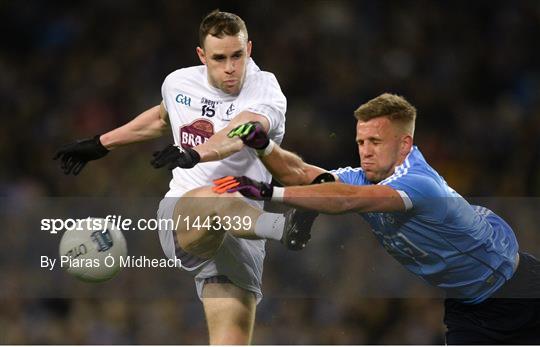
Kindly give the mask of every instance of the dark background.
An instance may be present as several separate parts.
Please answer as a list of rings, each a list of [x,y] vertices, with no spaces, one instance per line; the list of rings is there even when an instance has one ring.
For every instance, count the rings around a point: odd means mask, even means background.
[[[195,54],[200,20],[214,8],[237,13],[246,21],[257,65],[275,74],[288,100],[287,129],[283,146],[300,154],[307,161],[328,169],[359,165],[355,142],[355,122],[352,113],[360,104],[386,91],[403,95],[419,110],[415,141],[433,167],[464,197],[496,197],[484,202],[512,223],[522,247],[540,256],[537,209],[540,186],[540,44],[540,1],[267,1],[247,2],[185,1],[120,1],[0,1],[0,111],[3,119],[0,129],[0,195],[4,228],[1,268],[4,286],[0,298],[0,343],[108,343],[182,344],[207,342],[203,316],[188,273],[171,271],[171,295],[132,294],[127,288],[146,285],[149,274],[131,271],[106,284],[121,294],[98,298],[93,290],[58,295],[31,290],[39,281],[35,274],[44,272],[29,260],[41,251],[35,237],[40,231],[28,214],[43,216],[43,206],[58,204],[61,197],[95,197],[133,201],[146,197],[158,200],[168,190],[169,173],[149,167],[151,153],[171,141],[171,137],[121,149],[99,161],[90,163],[78,177],[65,177],[51,159],[56,148],[75,139],[106,132],[161,101],[160,88],[166,75],[178,68],[200,64]],[[389,293],[374,299],[378,284],[387,286],[385,264],[400,278],[407,275],[378,247],[359,217],[325,217],[317,225],[321,233],[304,255],[289,255],[277,245],[269,245],[263,280],[267,296],[259,306],[254,342],[259,344],[442,343],[441,302],[421,283],[416,295]],[[130,250],[160,254],[155,234],[144,242],[127,234]],[[278,289],[302,278],[310,278],[293,295]],[[61,273],[56,275],[64,285],[85,286]],[[340,281],[320,274],[344,268]],[[59,239],[48,237],[47,250],[55,248]],[[316,255],[325,254],[324,269]],[[158,205],[148,205],[150,216]]]

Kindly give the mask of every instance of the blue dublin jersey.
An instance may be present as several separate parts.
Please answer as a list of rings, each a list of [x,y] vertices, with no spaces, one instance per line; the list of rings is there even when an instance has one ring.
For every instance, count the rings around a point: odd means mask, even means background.
[[[461,196],[447,185],[445,181],[426,161],[418,148],[414,146],[402,165],[395,168],[394,174],[377,184],[390,186],[401,194],[407,211],[386,213],[362,213],[363,218],[369,223],[375,235],[389,253],[410,271],[422,278],[429,283],[445,290],[448,297],[461,298],[467,303],[479,303],[491,295],[513,275],[518,249],[518,243],[510,226],[501,218],[487,208],[471,205]],[[361,168],[348,167],[332,171],[342,183],[357,185],[371,185]]]

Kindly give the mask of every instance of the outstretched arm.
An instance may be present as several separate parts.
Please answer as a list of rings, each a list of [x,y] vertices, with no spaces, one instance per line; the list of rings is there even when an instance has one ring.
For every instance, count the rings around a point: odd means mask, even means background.
[[[350,212],[382,212],[405,211],[406,208],[402,198],[398,192],[389,186],[377,185],[358,186],[340,183],[328,183],[320,185],[300,186],[289,187],[283,188],[281,201],[286,204],[294,206],[331,214],[336,214]]]
[[[156,138],[162,136],[165,131],[169,128],[168,115],[162,103],[149,109],[148,109],[126,124],[100,136],[100,140],[104,147],[110,150],[114,149],[118,147],[133,143],[140,142]]]
[[[293,206],[331,214],[336,214],[350,212],[380,212],[405,211],[406,207],[402,197],[399,192],[388,186],[380,185],[357,186],[335,182],[316,185],[300,186],[292,186],[283,188],[275,187],[267,183],[254,181],[247,177],[235,177],[229,176],[215,181],[214,191],[221,193],[230,192],[228,193],[238,192],[249,198],[259,200],[269,200],[283,203]]]
[[[261,160],[272,176],[285,186],[296,185],[304,185],[312,183],[316,177],[327,171],[316,166],[305,163],[299,156],[292,152],[283,149],[278,145],[269,139],[265,128],[260,124],[256,122],[249,122],[240,125],[232,130],[227,136],[234,138],[238,137],[248,146],[257,150]],[[336,181],[337,176],[333,175]]]
[[[153,107],[144,112],[128,123],[122,126],[100,136],[96,136],[92,138],[80,140],[62,146],[56,153],[53,159],[60,160],[60,168],[66,174],[79,174],[86,164],[90,161],[99,159],[107,155],[109,151],[119,146],[151,139],[161,136],[168,127],[168,115],[162,103],[161,105]]]
[[[316,166],[305,163],[299,156],[292,152],[282,149],[279,145],[275,144],[271,152],[267,155],[261,157],[260,159],[271,174],[275,178],[282,184],[285,186],[298,185],[306,185],[311,183],[318,176],[327,171]]]
[[[227,136],[234,128],[241,124],[248,122],[259,122],[264,129],[268,133],[270,125],[266,117],[247,111],[243,111],[233,118],[230,122],[227,127],[214,134],[208,141],[193,148],[199,153],[202,162],[215,161],[223,159],[241,150],[244,146],[243,142],[239,139],[235,137],[233,138]]]
[[[204,143],[192,148],[187,147],[183,148],[170,144],[164,149],[158,152],[154,153],[154,159],[150,162],[156,168],[165,167],[171,171],[177,167],[187,169],[192,168],[200,162],[218,161],[227,157],[241,150],[244,146],[243,142],[236,138],[231,138],[226,135],[239,124],[249,121],[255,121],[267,130],[270,126],[268,121],[265,117],[255,113],[243,111],[231,120],[228,126],[213,135]]]

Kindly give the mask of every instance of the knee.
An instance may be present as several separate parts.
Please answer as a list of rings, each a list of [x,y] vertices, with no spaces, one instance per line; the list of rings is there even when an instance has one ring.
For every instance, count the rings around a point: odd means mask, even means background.
[[[206,187],[202,187],[196,188],[184,194],[184,197],[197,198],[212,198],[219,197],[220,195],[214,192],[210,186],[204,186]]]
[[[177,234],[177,239],[179,247],[184,251],[191,254],[194,254],[196,244],[197,243],[192,240],[186,237],[182,237],[181,234]]]
[[[209,234],[199,236],[189,235],[178,235],[177,239],[179,244],[180,248],[186,252],[201,258],[208,259],[213,257],[217,252],[223,243],[224,239],[224,235],[221,233],[215,233],[215,235],[207,235]]]
[[[206,186],[202,187],[196,188],[184,194],[184,197],[197,198],[215,198],[220,200],[223,198],[228,198],[241,197],[242,195],[241,194],[237,192],[233,193],[227,193],[227,192],[219,194],[213,191],[212,187],[210,186]]]
[[[238,193],[230,193],[218,194],[213,191],[211,187],[207,186],[194,189],[188,192],[183,196],[183,200],[187,200],[189,205],[189,211],[196,216],[204,217],[208,216],[212,217],[218,215],[227,215],[231,213],[236,209],[246,205],[241,199],[237,199],[242,196]]]

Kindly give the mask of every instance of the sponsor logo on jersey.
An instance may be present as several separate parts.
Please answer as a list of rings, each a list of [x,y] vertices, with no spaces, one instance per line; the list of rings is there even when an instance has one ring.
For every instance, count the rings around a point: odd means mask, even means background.
[[[175,99],[176,101],[177,102],[183,105],[187,106],[191,106],[191,97],[186,96],[182,94],[178,94]]]
[[[232,102],[231,104],[227,110],[226,112],[227,116],[233,115],[232,114],[235,110],[234,104]]]
[[[216,106],[222,103],[222,101],[217,101],[206,99],[204,96],[201,100],[202,107],[202,111],[201,116],[206,117],[211,117],[215,116],[215,112]]]
[[[214,108],[218,105],[222,103],[222,101],[218,101],[210,100],[204,97],[203,97],[200,102],[201,104],[211,106],[213,108]]]
[[[214,128],[213,124],[209,121],[205,119],[198,119],[192,123],[184,126],[180,128],[180,138],[181,146],[193,147],[201,144],[207,142],[210,137],[214,134]]]

